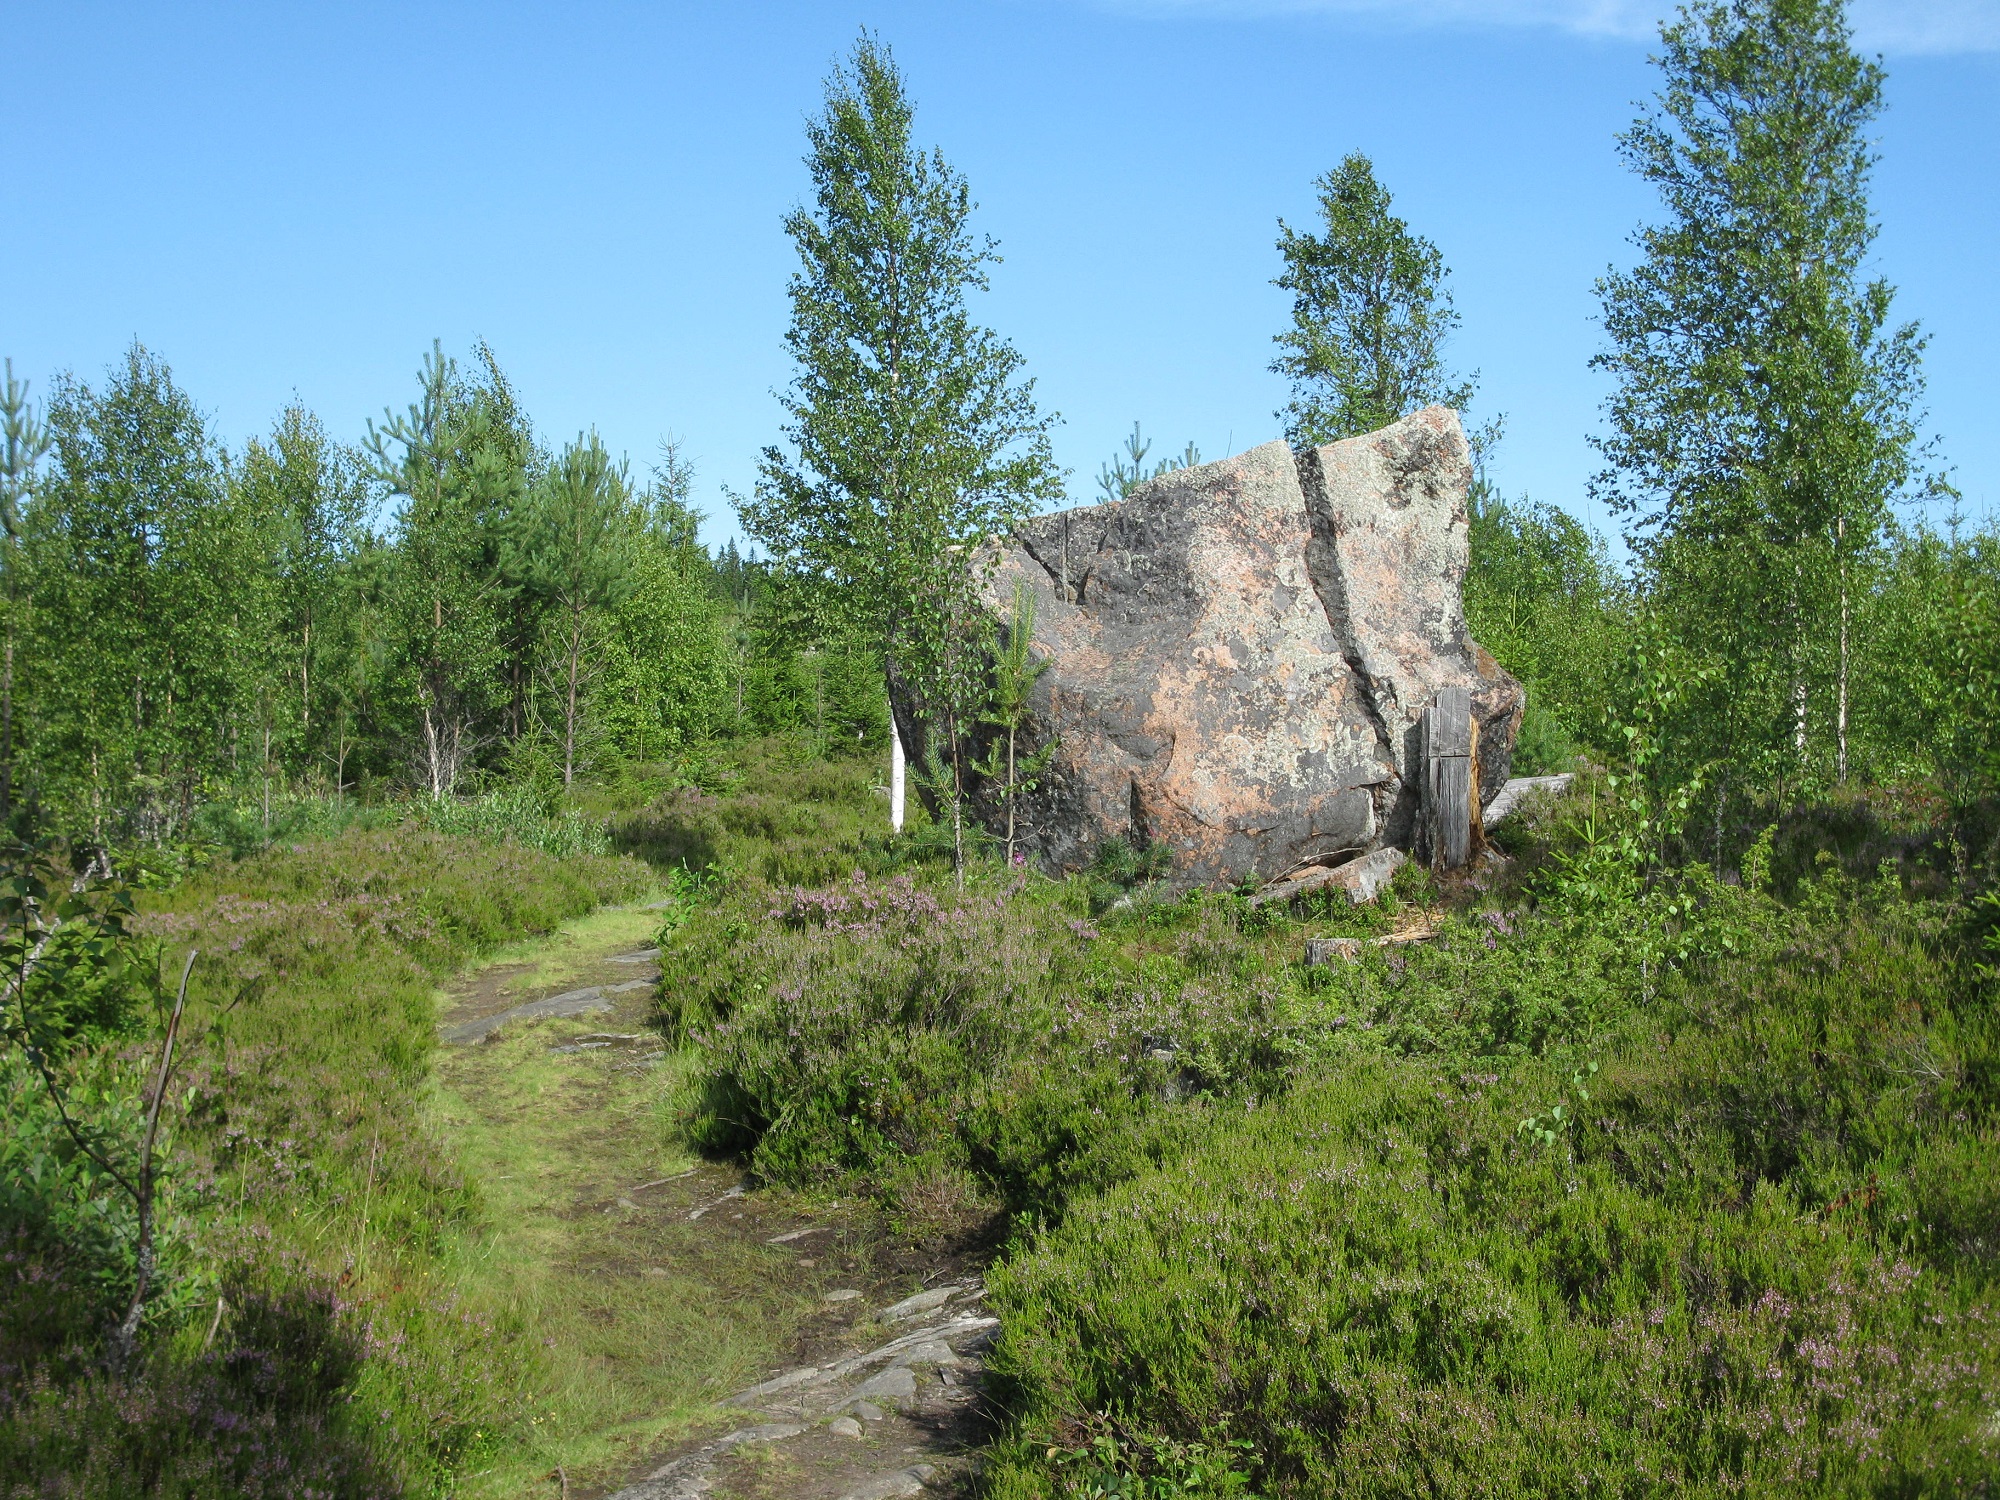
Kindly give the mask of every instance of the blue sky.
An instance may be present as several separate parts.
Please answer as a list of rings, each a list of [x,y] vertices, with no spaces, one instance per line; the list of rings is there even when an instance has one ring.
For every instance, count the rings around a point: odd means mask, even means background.
[[[866,23],[894,47],[919,106],[918,130],[966,174],[1006,258],[979,310],[1024,353],[1043,400],[1066,418],[1057,442],[1078,501],[1135,417],[1166,451],[1192,438],[1211,458],[1275,437],[1284,387],[1266,368],[1287,304],[1273,286],[1275,220],[1310,214],[1313,178],[1354,148],[1370,153],[1408,221],[1444,250],[1465,324],[1451,352],[1483,377],[1479,412],[1506,411],[1509,432],[1493,466],[1502,485],[1608,524],[1583,499],[1602,384],[1585,366],[1598,341],[1592,285],[1654,204],[1617,162],[1613,139],[1655,82],[1646,60],[1658,9],[1618,0],[934,0],[930,3],[153,5],[3,1],[0,38],[8,148],[0,236],[0,350],[40,388],[60,368],[94,379],[134,336],[163,354],[230,443],[264,429],[295,393],[344,438],[414,391],[414,369],[434,336],[461,353],[482,336],[494,346],[548,439],[593,425],[643,468],[663,433],[678,434],[695,460],[712,542],[734,529],[722,486],[746,487],[776,427],[790,250],[779,221],[805,191],[801,129],[829,65]],[[1899,309],[1931,330],[1929,421],[1975,515],[2000,498],[1991,406],[2000,370],[2000,0],[1856,0],[1855,24],[1892,70],[1877,189],[1879,269],[1901,288]]]

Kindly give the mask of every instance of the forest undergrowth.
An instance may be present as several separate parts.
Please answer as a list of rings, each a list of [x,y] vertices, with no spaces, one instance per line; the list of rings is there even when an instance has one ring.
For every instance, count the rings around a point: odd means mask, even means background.
[[[1067,881],[978,862],[959,892],[933,828],[883,834],[877,767],[766,742],[714,757],[636,811],[594,807],[584,825],[619,854],[547,853],[500,832],[442,834],[421,816],[228,858],[140,896],[123,945],[144,961],[50,973],[68,999],[48,1053],[106,1149],[129,1149],[166,993],[188,948],[199,948],[165,1134],[159,1269],[136,1359],[106,1362],[102,1335],[132,1289],[130,1207],[46,1117],[49,1093],[15,1052],[7,1079],[9,1223],[0,1322],[0,1474],[18,1495],[443,1495],[567,1451],[549,1421],[630,1421],[657,1380],[643,1369],[599,1379],[584,1308],[535,1310],[537,1269],[493,1237],[494,1216],[542,1212],[496,1178],[493,1142],[440,1132],[463,1108],[462,1079],[434,1097],[436,988],[467,961],[596,909],[665,889],[658,1019],[671,1064],[620,1109],[635,1152],[702,1153],[800,1204],[863,1201],[900,1240],[984,1258],[1005,1331],[987,1378],[1004,1424],[979,1481],[991,1495],[1987,1494],[1995,1462],[1996,1058],[1984,832],[1908,798],[1731,824],[1725,878],[1698,862],[1634,871],[1610,833],[1596,778],[1497,833],[1511,858],[1449,885],[1407,869],[1377,905],[1254,906],[1243,894],[1175,893],[1130,849]],[[1307,967],[1307,938],[1356,938],[1355,957]],[[694,1327],[662,1283],[656,1322]],[[463,1274],[474,1244],[499,1246],[481,1279]]]
[[[413,821],[220,860],[166,890],[141,895],[122,967],[99,965],[88,1012],[71,1007],[41,1043],[71,1111],[106,1164],[131,1172],[138,1145],[136,1101],[152,1084],[160,985],[197,949],[161,1148],[160,1267],[135,1356],[121,1364],[103,1358],[103,1334],[131,1297],[135,1238],[130,1198],[51,1118],[53,1096],[19,1051],[8,1052],[4,1092],[8,1241],[0,1290],[0,1488],[10,1495],[364,1496],[429,1490],[510,1429],[532,1385],[533,1352],[465,1295],[450,1260],[461,1236],[481,1222],[482,1193],[423,1120],[435,1046],[435,987],[468,959],[657,885],[650,870],[626,858],[546,854],[518,842],[436,833]],[[79,994],[75,964],[29,989],[30,1000]]]
[[[693,1058],[683,1116],[693,1141],[802,1192],[869,1193],[907,1233],[985,1241],[1005,1330],[992,1377],[1010,1424],[983,1481],[993,1495],[1988,1494],[2000,1457],[1995,1144],[2000,1057],[1981,936],[1993,907],[1966,895],[1968,824],[1938,823],[1936,809],[1857,804],[1730,830],[1727,879],[1698,862],[1637,873],[1621,860],[1587,786],[1505,831],[1514,859],[1448,891],[1410,870],[1377,908],[1273,909],[1233,895],[1172,895],[1129,857],[1063,883],[988,867],[963,893],[887,862],[814,883],[742,877],[664,933],[663,1027]],[[1364,938],[1354,960],[1306,967],[1306,936]],[[660,828],[720,828],[727,804],[684,804]]]

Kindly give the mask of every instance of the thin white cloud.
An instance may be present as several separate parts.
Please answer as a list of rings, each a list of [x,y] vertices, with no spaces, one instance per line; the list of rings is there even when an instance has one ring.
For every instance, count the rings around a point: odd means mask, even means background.
[[[1892,53],[1943,54],[2000,50],[2000,0],[1854,0],[1850,10],[1860,46]]]
[[[1110,8],[1156,16],[1349,16],[1402,26],[1459,28],[1475,27],[1548,29],[1583,36],[1645,41],[1657,36],[1659,18],[1672,7],[1657,0],[1103,0]],[[2000,0],[1853,0],[1851,14],[1861,49],[1902,54],[1944,54],[2000,50]]]

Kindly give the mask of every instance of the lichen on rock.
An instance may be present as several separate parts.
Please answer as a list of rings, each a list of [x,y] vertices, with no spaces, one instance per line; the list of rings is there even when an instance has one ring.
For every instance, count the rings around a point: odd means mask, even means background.
[[[1468,561],[1469,452],[1455,412],[1432,406],[1377,432],[1295,454],[1283,441],[1146,481],[1120,500],[1031,519],[1001,546],[982,585],[987,606],[1004,619],[1018,583],[1034,594],[1033,652],[1050,663],[1031,693],[1026,743],[1057,748],[1016,815],[1026,850],[1054,873],[1084,868],[1109,839],[1168,849],[1175,884],[1214,886],[1266,881],[1411,840],[1415,824],[1419,716],[1442,686],[1468,687],[1478,728],[1478,782],[1489,799],[1505,782],[1523,700],[1522,688],[1468,634],[1460,595]],[[1000,821],[997,788],[977,787],[974,807],[991,825]]]

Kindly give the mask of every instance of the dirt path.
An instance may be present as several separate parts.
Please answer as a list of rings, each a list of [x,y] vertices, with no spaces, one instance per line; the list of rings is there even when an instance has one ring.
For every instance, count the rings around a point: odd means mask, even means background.
[[[658,913],[631,908],[603,911],[463,975],[442,996],[434,1121],[481,1189],[490,1226],[460,1271],[494,1315],[542,1348],[532,1396],[534,1445],[474,1465],[461,1490],[467,1496],[617,1497],[621,1500],[871,1499],[949,1488],[984,1432],[977,1366],[990,1329],[976,1276],[962,1261],[895,1242],[854,1205],[755,1188],[731,1166],[688,1155],[674,1127],[686,1066],[648,1025],[658,970],[651,947]]]

